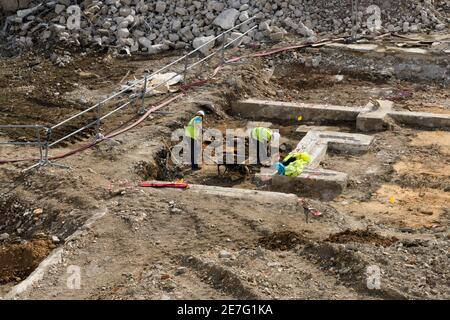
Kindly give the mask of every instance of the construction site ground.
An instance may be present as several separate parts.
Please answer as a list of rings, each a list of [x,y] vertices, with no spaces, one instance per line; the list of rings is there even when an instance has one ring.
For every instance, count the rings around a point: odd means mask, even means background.
[[[245,128],[248,121],[230,113],[230,103],[246,98],[354,106],[365,106],[371,99],[387,99],[395,102],[395,109],[450,114],[450,88],[439,82],[377,77],[363,66],[347,73],[344,67],[326,65],[311,66],[298,62],[321,54],[322,48],[308,48],[261,58],[250,58],[226,65],[213,80],[153,114],[137,127],[89,149],[59,161],[71,169],[46,167],[34,172],[22,173],[32,162],[1,165],[0,170],[0,233],[9,233],[9,238],[0,242],[0,295],[22,299],[365,299],[449,299],[450,132],[394,125],[387,131],[372,133],[375,143],[365,155],[357,156],[332,152],[322,164],[323,168],[346,172],[349,176],[348,188],[332,202],[306,198],[307,203],[322,213],[321,217],[307,216],[301,201],[286,201],[279,193],[239,196],[239,189],[268,191],[260,188],[250,176],[239,173],[218,176],[216,166],[205,166],[193,174],[188,167],[174,165],[170,159],[171,133],[183,127],[201,106],[208,106],[204,127],[223,129]],[[72,52],[73,61],[70,67],[58,68],[45,55],[38,53],[0,60],[0,124],[54,124],[106,97],[128,80],[140,77],[144,70],[155,70],[183,55],[177,51],[164,56],[116,57],[104,51],[82,55]],[[188,183],[237,189],[237,194],[230,197],[190,190],[140,188],[139,182],[148,180],[177,181],[181,179]],[[50,254],[61,249],[59,262],[49,266],[42,278],[20,294],[10,290],[24,279]],[[273,118],[274,128],[278,128],[288,149],[294,149],[304,134],[295,130],[304,122],[284,124]],[[102,131],[106,133],[137,119],[138,103],[102,124]],[[1,147],[1,159],[11,159],[37,154],[34,147]],[[92,130],[51,151],[53,155],[70,151],[92,139]],[[80,266],[82,284],[78,290],[67,286],[69,266]],[[369,266],[381,268],[381,288],[372,290],[367,284]],[[332,126],[338,131],[357,132],[353,123],[321,123]],[[58,138],[84,125],[76,122],[54,133]],[[32,132],[11,133],[0,138],[26,140]],[[228,56],[250,54],[256,50],[248,48],[229,51]],[[147,106],[155,105],[169,94],[147,98]],[[82,227],[94,214],[99,218],[88,226]],[[339,62],[344,66],[351,62],[344,60]]]

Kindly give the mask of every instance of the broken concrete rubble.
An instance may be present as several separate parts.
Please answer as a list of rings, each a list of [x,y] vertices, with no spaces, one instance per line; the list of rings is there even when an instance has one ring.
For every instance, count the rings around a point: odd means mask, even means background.
[[[0,8],[7,12],[12,12],[17,10],[26,8],[32,1],[33,0],[1,0],[0,3]]]
[[[207,37],[198,37],[194,39],[193,44],[193,48],[196,49],[200,48],[199,50],[202,54],[206,56],[211,53],[211,49],[214,48],[215,43],[214,39],[216,38],[213,36],[209,36]]]
[[[72,28],[62,37],[57,33],[51,33],[57,41],[78,45],[121,45],[125,42],[132,52],[133,45],[142,36],[148,36],[153,45],[170,43],[169,48],[188,48],[194,38],[216,35],[253,16],[257,19],[235,31],[243,33],[255,26],[259,26],[259,30],[255,30],[249,33],[249,38],[259,41],[264,39],[281,40],[287,32],[303,36],[311,40],[321,33],[339,34],[350,33],[352,26],[350,4],[344,5],[338,1],[332,5],[320,2],[300,2],[296,0],[290,5],[286,2],[276,1],[272,4],[266,1],[229,0],[225,1],[194,1],[180,2],[173,0],[163,1],[159,0],[101,1],[45,1],[42,6],[44,15],[28,15],[27,23],[43,27],[38,30],[34,29],[27,31],[23,29],[21,16],[28,11],[15,12],[20,9],[28,10],[41,2],[28,0],[1,0],[0,5],[5,11],[16,14],[10,20],[12,24],[9,30],[9,35],[30,37],[35,41],[42,38],[48,26],[55,24],[65,24],[74,19],[74,11],[68,12],[70,6],[79,6],[81,13],[80,28]],[[413,32],[432,29],[441,31],[448,27],[448,18],[445,10],[436,10],[436,6],[443,5],[439,4],[417,5],[417,9],[406,13],[401,12],[385,4],[381,5],[382,16],[386,18],[380,31],[403,32]],[[118,30],[130,27],[133,31],[122,42],[124,31],[118,36]],[[367,35],[370,31],[366,24],[360,24],[359,32]],[[366,7],[361,7],[360,16],[366,15]]]
[[[218,26],[225,30],[227,30],[233,28],[237,19],[241,13],[237,10],[233,8],[230,9],[228,9],[221,12],[218,17],[214,20],[213,24]]]

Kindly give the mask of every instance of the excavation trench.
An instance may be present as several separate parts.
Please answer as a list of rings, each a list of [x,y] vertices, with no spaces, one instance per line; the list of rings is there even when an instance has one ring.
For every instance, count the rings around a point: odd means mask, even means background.
[[[204,127],[216,129],[223,133],[228,129],[246,129],[251,121],[258,122],[270,122],[261,124],[279,130],[283,138],[282,156],[289,152],[312,130],[320,130],[356,134],[362,134],[356,128],[355,120],[348,121],[334,120],[330,117],[307,119],[300,114],[291,117],[287,120],[279,120],[283,116],[278,114],[268,117],[261,117],[256,111],[249,117],[233,111],[232,104],[239,100],[250,98],[298,103],[341,106],[345,108],[365,107],[371,99],[377,99],[394,101],[394,111],[413,112],[430,112],[443,115],[449,115],[448,103],[449,93],[444,80],[448,67],[440,57],[426,61],[427,67],[415,77],[408,78],[405,72],[398,74],[398,64],[406,62],[408,56],[397,56],[389,61],[396,72],[384,78],[382,65],[373,58],[361,53],[345,52],[347,60],[356,61],[354,69],[347,68],[337,59],[335,64],[331,63],[332,51],[323,54],[324,64],[317,67],[308,66],[300,61],[321,53],[315,50],[304,52],[288,53],[266,59],[262,65],[240,74],[230,82],[234,93],[226,96],[231,107],[224,107],[227,113],[226,119],[220,119],[208,109]],[[308,185],[303,184],[304,188],[273,189],[258,178],[262,168],[258,166],[249,166],[249,170],[244,170],[240,167],[231,168],[224,174],[224,167],[219,174],[216,164],[204,164],[201,170],[192,172],[188,165],[175,165],[168,156],[173,145],[167,141],[166,152],[157,156],[154,164],[140,176],[145,180],[182,181],[194,184],[295,193],[300,196],[332,200],[341,195],[355,199],[348,204],[346,200],[339,207],[361,216],[366,214],[358,206],[366,208],[371,217],[384,212],[387,221],[406,226],[436,225],[440,215],[445,218],[445,211],[441,206],[441,200],[447,198],[448,185],[445,181],[447,173],[436,167],[428,164],[427,157],[432,156],[432,162],[448,163],[443,157],[448,153],[444,130],[434,133],[401,124],[387,126],[385,131],[366,133],[374,139],[373,144],[365,154],[352,154],[330,148],[318,168],[342,172],[349,175],[345,187],[334,190],[330,195],[319,187],[317,192],[310,192]],[[407,211],[392,215],[393,210],[403,205],[405,192],[413,198],[424,193],[421,181],[426,181],[426,195],[431,187],[439,190],[439,205],[426,208],[422,205],[408,205]],[[430,149],[426,152],[410,144],[412,138],[424,135],[440,136],[435,143],[443,147]],[[440,67],[439,72],[433,81],[425,69],[434,63]],[[376,70],[366,68],[362,62],[366,57]],[[418,170],[402,169],[401,165],[407,163]],[[422,103],[425,101],[434,101],[433,106]],[[204,141],[203,148],[207,148],[210,142]],[[420,61],[428,58],[416,58]]]
[[[329,189],[335,186],[324,188],[323,192],[319,190],[310,191],[307,187],[301,190],[288,187],[282,190],[261,178],[269,170],[269,177],[275,174],[274,165],[278,159],[282,159],[295,149],[300,141],[308,134],[309,130],[317,129],[313,122],[309,123],[304,121],[298,124],[286,124],[249,121],[236,116],[231,115],[226,121],[216,120],[211,116],[207,116],[204,126],[204,130],[213,130],[222,134],[222,141],[205,134],[203,141],[203,162],[199,171],[192,171],[189,164],[178,163],[174,161],[175,146],[169,142],[164,143],[160,150],[153,154],[153,160],[149,162],[141,162],[135,165],[135,170],[143,180],[178,181],[194,184],[256,190],[277,191],[289,193],[296,193],[300,196],[308,196],[320,198],[325,198],[324,194],[330,194]],[[249,129],[259,126],[264,126],[279,131],[281,136],[279,154],[272,164],[254,165],[255,150],[250,151]],[[237,163],[237,158],[229,160],[224,155],[222,164],[217,164],[218,159],[222,159],[221,153],[237,154],[239,146],[244,148],[240,150],[246,161]],[[346,122],[337,122],[334,129],[351,134],[354,130]],[[330,156],[341,162],[348,162],[345,151],[339,152],[330,152]],[[227,130],[233,130],[233,135],[227,138]],[[234,144],[230,144],[226,141],[232,141],[234,138]],[[219,144],[223,148],[215,149]],[[340,170],[339,165],[335,169]],[[334,190],[332,194],[338,194]]]
[[[69,236],[75,232],[87,219],[81,210],[70,210],[68,206],[50,201],[37,200],[27,193],[21,192],[0,194],[0,294],[6,293],[7,289],[27,278],[48,255]]]

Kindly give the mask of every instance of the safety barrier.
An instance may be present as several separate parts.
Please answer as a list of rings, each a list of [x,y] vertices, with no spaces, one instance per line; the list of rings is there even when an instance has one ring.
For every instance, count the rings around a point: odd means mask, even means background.
[[[50,127],[35,125],[12,125],[0,126],[0,129],[11,129],[40,128],[37,131],[37,142],[22,142],[8,141],[0,144],[20,145],[29,144],[39,145],[40,155],[38,163],[26,169],[27,170],[47,165],[55,165],[49,159],[49,149],[75,136],[88,129],[95,128],[95,140],[102,139],[101,130],[102,121],[133,104],[139,99],[141,100],[141,105],[138,113],[145,113],[145,99],[148,92],[153,91],[182,75],[185,85],[190,71],[202,63],[200,73],[204,71],[203,64],[219,53],[221,54],[220,65],[226,63],[225,58],[225,50],[240,40],[249,33],[254,30],[257,26],[253,27],[236,37],[227,41],[226,36],[230,33],[253,20],[254,16],[230,29],[227,30],[169,64],[150,74],[145,73],[143,77],[92,106]],[[66,125],[72,121],[86,115],[91,112],[95,113],[95,120],[90,122],[82,127],[71,132],[56,140],[52,140],[52,132]],[[114,99],[136,88],[142,84],[142,90],[137,94],[132,94],[127,97],[128,101],[114,108],[105,114],[101,114],[106,105]],[[221,47],[197,61],[190,63],[190,60],[202,49],[219,39],[221,39]],[[182,64],[182,69],[177,69],[173,76],[153,86],[149,87],[147,83],[157,75],[163,72],[167,72],[178,64]],[[45,129],[45,137],[41,140],[40,130]],[[2,164],[8,162],[7,160],[2,160]],[[64,167],[62,165],[57,166]]]

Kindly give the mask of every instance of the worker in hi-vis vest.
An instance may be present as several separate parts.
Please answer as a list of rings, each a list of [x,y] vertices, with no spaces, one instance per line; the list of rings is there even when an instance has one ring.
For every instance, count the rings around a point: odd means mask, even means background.
[[[277,132],[273,133],[270,129],[262,127],[256,127],[251,130],[251,137],[256,145],[257,151],[256,149],[257,157],[257,163],[255,164],[261,164],[261,160],[266,160],[268,147],[271,141],[275,139],[279,139],[279,133]],[[261,158],[264,156],[264,159]],[[263,150],[265,151],[263,154]]]
[[[195,117],[190,120],[187,127],[185,129],[185,134],[188,139],[189,144],[190,160],[191,165],[193,170],[199,170],[198,161],[199,156],[202,152],[201,137],[202,139],[202,126],[203,120],[205,116],[205,111],[198,111]]]

